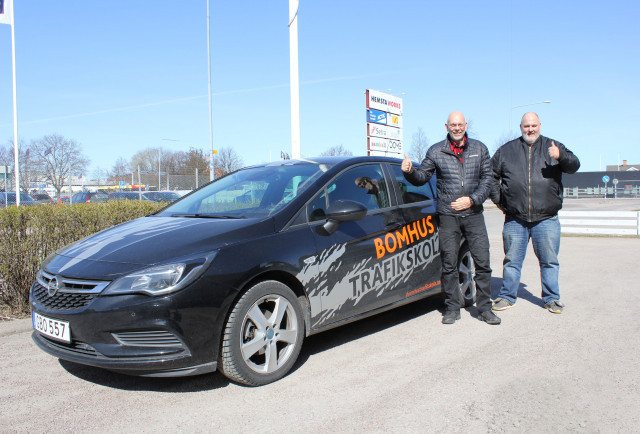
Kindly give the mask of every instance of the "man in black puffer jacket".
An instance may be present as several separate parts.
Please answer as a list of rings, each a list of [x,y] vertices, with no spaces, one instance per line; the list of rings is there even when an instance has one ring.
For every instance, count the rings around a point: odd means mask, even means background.
[[[442,322],[446,324],[452,324],[459,319],[463,300],[460,291],[459,280],[458,259],[461,237],[466,237],[475,266],[475,278],[477,294],[476,303],[479,313],[477,318],[490,324],[500,324],[500,320],[491,310],[490,288],[491,276],[489,242],[483,215],[483,203],[488,197],[491,191],[493,180],[488,150],[482,142],[468,138],[466,132],[467,124],[462,113],[453,111],[449,116],[445,126],[448,132],[446,139],[430,147],[424,159],[419,167],[414,167],[407,155],[401,166],[406,179],[414,185],[421,185],[429,181],[435,171],[437,178],[437,211],[439,219],[439,239],[442,262],[442,285],[446,298],[446,309]]]
[[[540,135],[540,121],[536,113],[526,113],[523,117],[520,125],[522,136],[503,145],[497,150],[491,160],[495,181],[490,198],[506,213],[503,231],[503,240],[505,255],[503,266],[503,281],[499,296],[494,303],[493,310],[500,311],[513,307],[516,302],[522,267],[530,238],[541,269],[542,297],[546,309],[553,313],[562,313],[564,305],[560,300],[558,279],[559,273],[558,255],[560,244],[560,224],[557,214],[562,206],[563,196],[562,173],[575,173],[581,165],[578,158],[561,143]]]

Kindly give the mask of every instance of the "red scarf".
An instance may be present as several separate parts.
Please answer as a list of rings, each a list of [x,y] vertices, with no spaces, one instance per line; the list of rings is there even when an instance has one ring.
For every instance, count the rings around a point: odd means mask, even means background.
[[[453,153],[457,156],[461,163],[463,162],[463,158],[462,155],[467,142],[467,136],[465,135],[462,140],[460,144],[454,144],[454,142],[450,139],[449,141],[450,147]]]

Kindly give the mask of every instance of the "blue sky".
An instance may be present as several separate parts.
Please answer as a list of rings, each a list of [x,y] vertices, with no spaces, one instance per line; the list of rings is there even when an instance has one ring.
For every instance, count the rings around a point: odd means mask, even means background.
[[[365,90],[370,88],[404,97],[404,147],[409,150],[415,130],[422,128],[432,144],[444,137],[447,113],[460,109],[473,124],[473,133],[492,150],[509,129],[517,130],[521,115],[529,109],[540,113],[543,134],[567,145],[582,161],[581,171],[595,171],[626,159],[631,164],[640,164],[640,144],[633,138],[640,113],[638,78],[640,74],[640,2],[617,0],[605,2],[552,1],[522,2],[512,0],[440,2],[417,0],[378,1],[300,0],[299,17],[301,155],[312,156],[340,143],[355,154],[366,154]],[[91,163],[90,177],[97,167],[109,171],[119,156],[128,160],[138,150],[160,146],[168,150],[209,149],[206,32],[206,0],[174,1],[15,0],[19,137],[28,142],[53,132],[78,141]],[[214,148],[233,147],[247,165],[279,158],[281,149],[291,153],[289,71],[288,0],[211,1],[211,45]],[[3,24],[0,28],[0,143],[13,139],[10,27]],[[512,107],[546,100],[552,103],[519,108]]]

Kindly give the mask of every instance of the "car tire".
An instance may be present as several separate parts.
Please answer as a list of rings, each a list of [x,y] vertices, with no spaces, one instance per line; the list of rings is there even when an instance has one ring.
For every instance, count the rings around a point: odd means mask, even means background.
[[[233,307],[226,323],[223,335],[221,353],[221,370],[225,376],[236,382],[251,386],[268,384],[285,376],[294,364],[299,354],[305,334],[305,325],[301,307],[296,296],[290,288],[278,281],[264,281],[254,285],[243,294]]]
[[[459,252],[458,265],[459,276],[460,294],[463,307],[467,307],[473,305],[476,299],[475,267],[475,264],[471,255],[467,241],[460,248]]]

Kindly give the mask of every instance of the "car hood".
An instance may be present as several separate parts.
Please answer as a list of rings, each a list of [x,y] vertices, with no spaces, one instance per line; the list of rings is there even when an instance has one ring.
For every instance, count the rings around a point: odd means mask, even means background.
[[[223,246],[240,242],[245,239],[273,232],[273,223],[270,218],[266,220],[246,219],[215,219],[149,216],[137,219],[114,227],[85,238],[62,249],[47,263],[45,269],[50,273],[85,279],[109,279],[151,265],[165,262],[175,258],[209,253]]]

